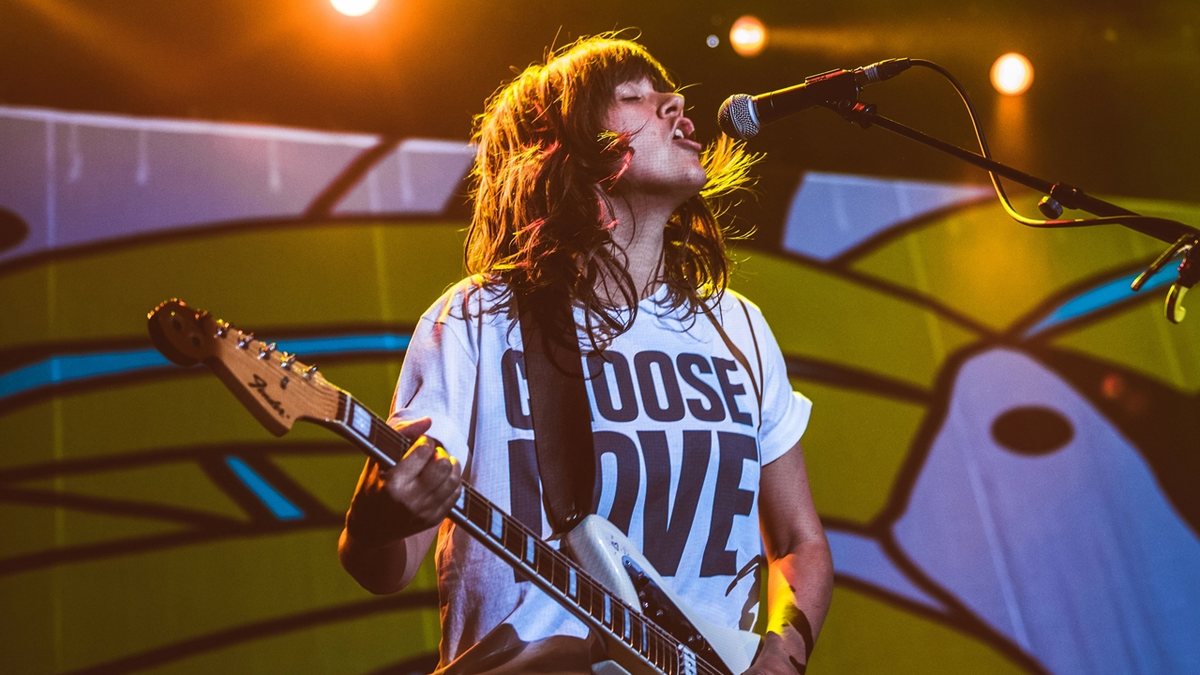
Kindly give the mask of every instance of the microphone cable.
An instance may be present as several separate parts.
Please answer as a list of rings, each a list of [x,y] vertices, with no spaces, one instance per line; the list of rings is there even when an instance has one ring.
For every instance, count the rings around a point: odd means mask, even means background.
[[[1194,229],[1181,222],[1160,217],[1137,215],[1096,216],[1087,218],[1047,219],[1028,218],[1016,210],[1004,188],[1000,176],[991,170],[986,169],[997,196],[1003,208],[1009,217],[1021,224],[1031,227],[1042,228],[1062,228],[1112,224],[1126,224],[1134,222],[1149,225],[1180,227],[1193,231]],[[976,110],[965,88],[959,80],[945,68],[930,60],[914,58],[909,60],[912,66],[927,68],[939,74],[950,83],[965,106],[982,155],[986,159],[994,161]]]

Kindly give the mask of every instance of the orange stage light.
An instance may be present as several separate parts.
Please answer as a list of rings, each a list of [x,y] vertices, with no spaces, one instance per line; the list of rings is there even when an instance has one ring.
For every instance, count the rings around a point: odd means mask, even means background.
[[[737,19],[733,24],[730,31],[730,42],[735,52],[744,57],[752,57],[758,55],[764,49],[767,39],[767,33],[764,25],[757,17],[746,15]]]
[[[1034,74],[1032,65],[1028,58],[1018,53],[1010,52],[999,57],[994,63],[990,72],[991,81],[995,89],[1000,93],[1013,96],[1022,94],[1029,89],[1032,83]]]
[[[330,0],[333,7],[339,12],[347,16],[355,17],[365,15],[374,9],[378,5],[378,0]]]

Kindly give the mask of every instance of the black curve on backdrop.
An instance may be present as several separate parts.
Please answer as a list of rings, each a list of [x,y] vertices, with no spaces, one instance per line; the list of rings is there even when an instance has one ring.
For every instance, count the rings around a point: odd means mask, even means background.
[[[109,351],[117,351],[149,347],[148,339],[134,338],[95,338],[83,340],[50,340],[19,346],[0,349],[0,373],[16,369],[57,355],[84,354],[102,350]]]
[[[149,244],[178,241],[182,242],[219,236],[232,231],[242,232],[280,230],[329,224],[384,223],[393,226],[416,224],[424,225],[449,220],[444,214],[414,214],[381,212],[372,214],[349,214],[317,219],[291,216],[213,221],[166,230],[142,233],[123,238],[98,241],[42,251],[0,262],[0,277],[43,264],[65,261],[99,253],[117,252]],[[455,219],[457,226],[462,224]]]
[[[4,503],[38,507],[59,508],[98,514],[152,520],[159,520],[200,529],[219,529],[243,525],[239,520],[198,510],[151,502],[107,497],[98,497],[44,489],[35,489],[12,487],[0,487],[0,505]]]
[[[192,526],[185,530],[47,550],[0,559],[0,577],[32,570],[78,562],[124,556],[228,539],[261,536],[303,530],[340,528],[343,516],[330,510],[269,461],[271,455],[320,455],[349,454],[350,446],[342,440],[326,442],[275,442],[214,444],[127,453],[109,457],[46,463],[0,470],[0,503],[8,502],[72,508],[83,511],[113,515],[159,518]],[[248,514],[249,522],[166,505],[14,488],[12,482],[67,476],[80,476],[118,469],[150,467],[181,462],[194,462]],[[299,521],[279,521],[228,470],[220,457],[238,455],[267,478],[273,486],[304,508],[306,517]]]
[[[305,523],[296,524],[281,524],[273,528],[257,525],[233,526],[221,529],[193,530],[129,538],[105,542],[53,549],[18,555],[0,560],[0,578],[46,568],[81,562],[125,557],[145,553],[192,545],[205,544],[231,539],[257,537],[272,534],[330,528],[332,523]]]
[[[63,476],[82,475],[119,469],[142,468],[183,461],[196,461],[207,458],[219,458],[229,454],[236,454],[244,458],[270,454],[305,455],[325,455],[343,452],[348,445],[345,441],[331,437],[330,441],[305,441],[285,442],[277,440],[247,441],[210,444],[198,444],[132,451],[96,457],[50,461],[13,467],[0,468],[0,489],[7,483],[47,479]],[[280,450],[282,444],[286,444],[286,450]]]
[[[1013,642],[993,630],[973,613],[955,596],[926,574],[910,560],[892,536],[891,527],[903,513],[912,489],[932,447],[932,441],[944,423],[950,401],[950,394],[960,368],[971,356],[1006,343],[1000,339],[978,341],[962,348],[948,356],[936,378],[925,416],[911,442],[905,460],[894,479],[891,492],[883,508],[869,523],[857,528],[877,540],[892,562],[900,568],[913,583],[948,608],[950,621],[960,623],[964,631],[990,645],[1030,672],[1041,673],[1046,671],[1035,659]]]
[[[979,640],[978,625],[972,625],[969,620],[964,622],[964,617],[956,611],[946,613],[895,595],[878,587],[841,574],[835,574],[835,581],[837,585],[869,597],[880,603],[939,625],[954,632]],[[981,641],[1018,665],[1031,672],[1038,673],[1046,672],[1042,666],[1018,648],[1016,654],[988,639]],[[937,672],[935,667],[931,672]]]
[[[978,341],[970,344],[947,356],[935,380],[930,397],[931,402],[927,408],[925,416],[911,442],[904,462],[896,474],[891,492],[884,506],[866,527],[876,537],[890,536],[890,528],[904,512],[911,491],[932,447],[932,442],[943,425],[948,412],[951,392],[959,371],[963,364],[978,353],[1000,346],[1015,346],[998,339]]]
[[[411,675],[415,673],[431,673],[436,669],[439,662],[438,652],[432,652],[391,664],[382,668],[371,671],[368,675]]]
[[[835,572],[835,578],[838,583],[871,596],[878,601],[905,611],[917,614],[955,629],[960,632],[970,632],[962,631],[959,614],[951,608],[945,611],[933,608],[891,592],[883,588],[861,580]],[[881,531],[878,527],[836,517],[821,516],[821,520],[825,529],[851,533],[882,542],[887,531]]]
[[[252,523],[269,526],[278,521],[270,510],[234,473],[222,457],[206,456],[195,460],[200,470],[242,510]],[[237,456],[244,461],[248,461],[248,457],[238,453]],[[322,508],[316,514],[323,515],[326,509]]]
[[[316,196],[304,210],[303,217],[307,219],[327,219],[331,217],[334,208],[357,186],[363,177],[381,161],[391,154],[402,140],[398,137],[390,137],[384,139],[377,145],[365,150],[357,157]],[[439,216],[445,218],[466,218],[469,214],[466,208],[466,197],[469,191],[470,171],[462,176]]]
[[[945,218],[958,211],[976,207],[995,198],[995,194],[989,193],[975,198],[971,198],[930,211],[892,226],[844,251],[827,262],[833,269],[846,269],[858,259],[883,247],[889,243],[932,224],[939,219]]]
[[[424,609],[437,607],[437,590],[408,591],[385,599],[364,600],[230,627],[68,672],[74,675],[90,675],[130,673],[164,666],[200,654],[329,624],[410,609]]]
[[[958,631],[971,634],[963,629],[955,612],[939,610],[901,596],[859,579],[835,572],[835,580],[838,584],[870,596],[878,601],[906,612],[910,612]],[[858,522],[834,517],[822,516],[821,521],[826,530],[834,530],[852,533],[878,540],[881,534],[871,527]]]
[[[333,178],[309,204],[304,211],[303,217],[311,219],[328,217],[335,206],[344,196],[350,192],[364,175],[397,147],[400,141],[399,137],[389,137],[381,139],[376,145],[364,150],[351,161],[338,175]]]
[[[949,628],[955,631],[975,637],[972,633],[963,630],[962,626],[957,622],[957,617],[892,593],[856,578],[835,572],[834,579],[836,585],[869,597],[878,602],[909,614],[913,614],[927,620]]]
[[[1152,259],[1146,257],[1143,261],[1127,263],[1090,275],[1055,292],[1015,321],[1004,333],[1012,339],[1029,344],[1046,343],[1061,334],[1103,320],[1138,304],[1157,300],[1159,291],[1141,291],[1107,307],[1070,319],[1025,339],[1021,335],[1047,316],[1056,308],[1081,292],[1105,282],[1115,280],[1146,268]],[[1159,274],[1171,274],[1167,269]]]
[[[916,585],[943,604],[945,610],[939,610],[895,594],[883,588],[843,574],[835,573],[835,580],[838,585],[866,595],[881,603],[918,616],[964,635],[968,635],[995,649],[1016,664],[1031,672],[1037,673],[1046,672],[1039,663],[1014,643],[996,633],[953,596],[923,574],[903,556],[890,538],[889,533],[878,528],[836,518],[822,517],[822,521],[826,528],[856,533],[877,540],[893,562],[897,564]]]
[[[269,460],[266,453],[257,453],[253,455],[239,457],[261,477],[301,511],[305,520],[341,524],[342,514],[334,511],[317,499],[290,476]],[[243,481],[239,479],[225,462],[217,462],[210,459],[203,466],[204,471],[217,486],[241,504],[253,504],[261,520],[272,523],[278,520],[253,493]]]
[[[857,284],[921,307],[961,327],[984,336],[995,336],[995,330],[938,301],[934,297],[849,268],[839,269],[830,268],[820,261],[792,252],[781,249],[778,244],[771,246],[759,245],[751,243],[750,248],[755,248],[803,267],[814,268],[842,277]]]
[[[948,607],[950,611],[946,619],[960,626],[961,632],[971,635],[992,647],[1031,673],[1048,673],[1045,667],[1013,641],[995,631],[979,618],[954,595],[928,576],[913,563],[895,541],[889,532],[880,542],[882,547],[889,557],[906,575],[913,583]]]
[[[850,366],[814,358],[785,355],[785,359],[788,375],[800,379],[834,385],[844,388],[866,391],[879,396],[912,403],[927,404],[931,401],[928,392],[908,382]]]

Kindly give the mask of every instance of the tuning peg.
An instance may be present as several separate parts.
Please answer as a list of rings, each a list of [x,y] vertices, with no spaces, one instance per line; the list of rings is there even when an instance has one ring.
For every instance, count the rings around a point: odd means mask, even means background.
[[[302,375],[304,379],[309,380],[318,373],[318,368],[315,364],[310,366],[304,371]]]
[[[228,334],[229,324],[223,321],[219,321],[217,324],[216,333],[216,337],[223,338]]]
[[[291,370],[292,367],[296,360],[296,356],[293,354],[285,354],[283,359],[280,364],[283,369],[287,370]]]
[[[240,332],[239,333],[240,336],[237,342],[237,347],[240,349],[246,349],[250,342],[254,341],[254,336],[252,333]]]
[[[276,350],[276,343],[273,342],[268,344],[260,344],[260,347],[258,357],[260,359],[265,359]]]

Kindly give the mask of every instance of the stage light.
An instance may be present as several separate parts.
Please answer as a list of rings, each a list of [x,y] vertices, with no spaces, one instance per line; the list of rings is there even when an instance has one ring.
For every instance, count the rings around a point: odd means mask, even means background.
[[[733,24],[730,31],[730,42],[735,52],[744,57],[752,57],[758,55],[765,46],[767,38],[766,29],[763,23],[757,17],[746,15],[737,19]]]
[[[364,15],[374,9],[378,3],[378,0],[330,0],[333,7],[339,12],[347,16],[356,17]]]
[[[1032,83],[1034,74],[1031,62],[1024,56],[1018,53],[1010,52],[999,57],[994,63],[990,72],[991,81],[995,89],[1000,93],[1013,96],[1022,94],[1029,89]]]
[[[706,39],[706,45],[710,48],[715,48],[719,46],[720,40],[718,36],[714,34],[709,34]]]

